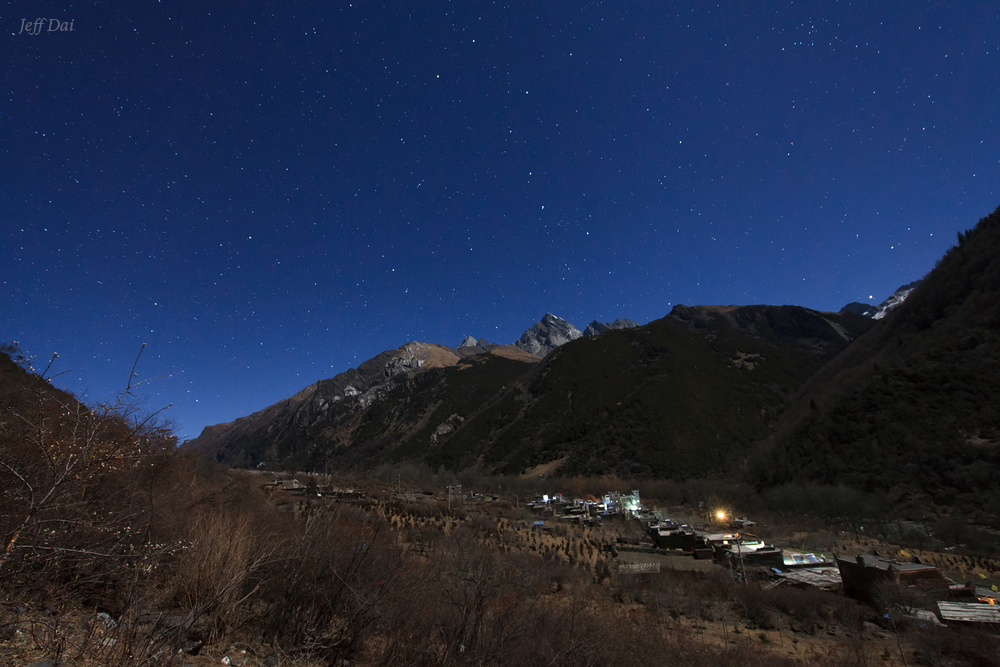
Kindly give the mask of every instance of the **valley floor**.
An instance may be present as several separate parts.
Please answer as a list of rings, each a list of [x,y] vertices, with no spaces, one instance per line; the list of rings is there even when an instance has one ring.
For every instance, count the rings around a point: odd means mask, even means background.
[[[750,665],[994,665],[1000,654],[997,630],[962,630],[887,622],[885,615],[836,591],[770,586],[766,571],[753,570],[744,584],[722,565],[673,553],[650,553],[643,528],[634,521],[611,521],[589,527],[550,522],[538,527],[539,516],[505,496],[453,497],[449,510],[447,495],[353,479],[351,494],[318,495],[312,486],[290,490],[261,484],[263,476],[228,470],[184,515],[187,533],[141,568],[117,572],[114,585],[130,585],[133,593],[100,590],[100,582],[63,581],[67,572],[51,572],[20,588],[5,582],[0,615],[0,667],[187,665],[193,667],[226,664],[246,667],[435,664],[613,665],[626,660],[639,664],[714,665],[733,662]],[[913,554],[956,570],[957,556],[909,549],[839,527],[770,518],[755,528],[765,539],[816,552]],[[980,557],[961,573],[988,583],[1000,565]],[[620,563],[656,563],[655,571],[625,575]],[[667,510],[693,523],[698,518],[688,507]]]

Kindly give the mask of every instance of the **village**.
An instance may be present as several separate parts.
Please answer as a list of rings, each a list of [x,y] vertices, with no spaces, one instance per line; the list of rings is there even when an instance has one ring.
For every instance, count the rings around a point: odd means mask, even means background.
[[[724,570],[734,583],[754,582],[764,590],[786,587],[818,590],[840,594],[884,611],[888,606],[901,620],[940,627],[1000,629],[1000,594],[996,580],[984,573],[955,573],[904,549],[863,539],[852,553],[827,553],[771,543],[757,536],[758,522],[721,508],[700,506],[695,513],[684,507],[682,519],[671,518],[663,508],[645,506],[637,489],[627,493],[612,490],[600,497],[566,498],[562,493],[538,494],[522,505],[532,519],[521,526],[539,536],[570,536],[569,530],[599,530],[606,538],[602,548],[618,576],[655,574],[665,569],[704,571],[705,566]],[[434,499],[449,511],[460,506],[471,511],[491,505],[498,508],[510,505],[497,494],[480,494],[453,483],[438,495],[430,491],[404,492],[401,487],[386,489],[396,498]],[[364,491],[332,485],[306,484],[293,477],[273,480],[271,487],[295,494],[309,493],[339,501],[365,500]]]

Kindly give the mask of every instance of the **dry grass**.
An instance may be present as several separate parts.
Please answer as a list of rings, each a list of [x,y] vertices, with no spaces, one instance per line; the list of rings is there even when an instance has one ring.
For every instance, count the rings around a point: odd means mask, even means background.
[[[161,665],[217,665],[226,656],[252,667],[272,656],[283,665],[357,664],[412,665],[612,665],[627,659],[653,665],[669,655],[672,664],[699,666],[737,661],[751,665],[902,665],[894,634],[874,624],[875,612],[837,594],[735,583],[725,568],[679,556],[614,552],[619,540],[642,537],[635,524],[614,522],[594,528],[555,523],[543,532],[530,526],[535,515],[503,503],[457,503],[449,514],[442,499],[411,494],[405,500],[362,482],[369,498],[352,503],[288,494],[263,495],[256,476],[216,469],[195,471],[176,461],[173,476],[195,480],[175,485],[171,503],[156,513],[156,540],[174,545],[156,553],[152,569],[136,569],[119,596],[125,603],[103,620],[68,593],[50,611],[52,596],[18,597],[23,592],[7,587],[0,636],[0,657],[19,665],[48,656],[79,666],[138,667],[158,655]],[[899,639],[909,664],[989,664],[990,638],[978,636],[959,642],[951,636],[909,628]],[[813,532],[793,525],[784,533],[804,546],[845,539],[837,531]],[[620,575],[616,561],[660,562],[659,574]],[[176,652],[200,644],[196,655]]]

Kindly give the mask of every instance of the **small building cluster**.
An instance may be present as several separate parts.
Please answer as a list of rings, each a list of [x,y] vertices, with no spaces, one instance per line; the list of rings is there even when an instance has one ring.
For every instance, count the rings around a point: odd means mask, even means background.
[[[751,536],[745,537],[738,532],[713,533],[694,530],[690,526],[667,519],[648,526],[648,532],[653,543],[658,549],[683,551],[698,559],[711,559],[723,565],[744,567],[753,566],[772,568],[776,570],[823,567],[833,565],[821,554],[792,552],[766,543]]]
[[[710,533],[694,530],[689,526],[666,520],[648,526],[650,538],[658,549],[683,551],[696,558],[711,558],[721,565],[728,566],[737,578],[747,579],[747,567],[772,578],[768,588],[780,585],[840,590],[846,595],[881,608],[902,605],[896,598],[900,591],[914,591],[935,606],[935,611],[905,607],[904,613],[925,622],[959,625],[979,625],[984,623],[1000,628],[1000,593],[993,589],[949,580],[939,568],[916,557],[907,562],[885,558],[876,553],[848,558],[835,557],[833,562],[821,554],[790,551],[738,533]]]
[[[882,607],[894,604],[918,619],[953,626],[980,626],[986,624],[995,628],[1000,627],[1000,594],[994,589],[968,582],[960,583],[951,581],[935,566],[914,556],[908,563],[885,558],[877,554],[857,555],[854,559],[836,558],[845,595]],[[898,591],[915,591],[935,606],[935,611],[905,608],[906,604],[893,599]]]
[[[569,500],[560,495],[544,495],[529,503],[530,508],[542,515],[552,515],[553,520],[586,524],[614,518],[635,519],[645,524],[652,548],[636,544],[618,546],[619,550],[648,552],[671,551],[684,553],[696,559],[710,559],[730,569],[734,578],[745,580],[750,576],[771,578],[767,588],[784,585],[842,591],[846,595],[882,608],[888,605],[902,608],[892,595],[914,590],[935,609],[904,608],[904,613],[920,621],[938,624],[1000,626],[1000,593],[990,588],[948,580],[940,569],[915,557],[907,562],[882,557],[878,553],[845,558],[785,549],[738,531],[757,524],[746,517],[728,518],[720,511],[715,517],[715,525],[731,529],[725,532],[700,531],[667,518],[659,518],[641,503],[638,490],[628,494],[612,492],[600,499],[593,497]],[[618,568],[619,574],[647,574],[659,571],[659,562],[622,562]]]
[[[602,520],[615,519],[635,519],[647,522],[656,520],[655,514],[641,503],[639,491],[634,490],[629,494],[610,492],[599,499],[591,495],[581,499],[567,500],[562,494],[542,495],[529,502],[527,507],[541,516],[550,516],[556,521],[592,525],[599,524]]]

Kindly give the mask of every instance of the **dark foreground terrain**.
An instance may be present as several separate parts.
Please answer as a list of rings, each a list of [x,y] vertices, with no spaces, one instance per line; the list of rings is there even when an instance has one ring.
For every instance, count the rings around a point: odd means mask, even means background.
[[[613,665],[626,659],[644,664],[711,665],[734,661],[754,665],[995,665],[1000,647],[996,629],[940,627],[908,620],[895,604],[880,610],[834,592],[774,585],[766,571],[751,569],[746,578],[712,562],[654,550],[638,521],[613,519],[591,527],[556,522],[525,507],[525,500],[541,491],[585,495],[626,482],[611,478],[540,479],[451,477],[411,468],[381,471],[380,477],[333,479],[303,475],[275,486],[275,475],[232,470],[168,451],[144,457],[142,467],[116,470],[101,482],[123,489],[108,500],[87,497],[94,489],[75,488],[64,499],[63,515],[82,499],[92,513],[68,525],[54,516],[27,523],[3,559],[0,665],[258,665],[428,664]],[[770,514],[760,505],[760,537],[816,552],[900,554],[902,533],[862,527],[852,520],[802,520]],[[923,551],[908,543],[902,547],[940,564],[953,574],[995,583],[1000,563],[978,552],[943,550],[941,539],[926,537]],[[724,504],[725,485],[648,483],[639,490],[683,502],[699,495]],[[669,508],[672,515],[695,524],[704,520],[695,503]],[[645,573],[631,574],[625,563],[645,563]],[[911,591],[906,604],[920,605]]]

